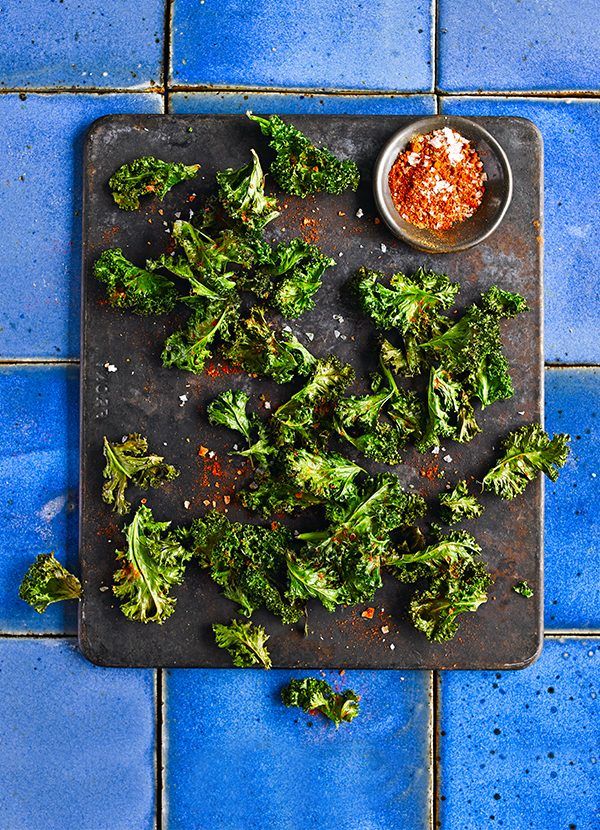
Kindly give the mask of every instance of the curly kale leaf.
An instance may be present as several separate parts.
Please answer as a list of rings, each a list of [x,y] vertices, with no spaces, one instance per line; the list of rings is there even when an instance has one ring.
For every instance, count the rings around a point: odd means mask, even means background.
[[[301,608],[285,598],[287,575],[286,561],[292,547],[293,538],[289,530],[282,528],[271,529],[256,525],[229,522],[225,517],[209,513],[202,519],[194,522],[189,534],[192,549],[204,567],[209,569],[211,577],[223,590],[224,595],[239,606],[239,612],[248,617],[258,608],[265,607],[287,624],[297,622],[302,613]]]
[[[266,472],[259,472],[249,486],[239,493],[241,504],[248,510],[260,513],[265,519],[269,519],[280,514],[289,514],[322,503],[323,498],[298,487],[296,483],[281,475],[276,475]]]
[[[266,643],[269,638],[263,627],[255,625],[249,622],[241,622],[233,619],[229,625],[214,624],[213,629],[217,646],[227,650],[233,659],[234,666],[243,668],[259,665],[266,669],[270,669],[272,664]]]
[[[359,713],[359,697],[352,689],[347,689],[340,693],[335,692],[325,680],[310,677],[302,679],[294,679],[282,690],[281,695],[284,705],[288,707],[299,707],[306,713],[319,712],[331,720],[338,727],[343,722],[351,722]]]
[[[454,637],[459,627],[459,615],[468,612],[475,612],[479,606],[487,601],[487,593],[491,583],[491,579],[483,562],[469,559],[460,563],[453,568],[447,569],[433,579],[427,588],[415,594],[409,606],[409,616],[414,626],[430,640],[436,642],[448,641]]]
[[[187,281],[190,286],[189,296],[180,298],[189,305],[196,305],[199,298],[218,301],[227,299],[236,286],[236,282],[232,279],[233,273],[221,274],[207,270],[203,271],[195,270],[186,258],[163,254],[157,260],[147,263],[147,267],[151,270],[162,268]]]
[[[329,357],[317,360],[311,376],[306,385],[277,409],[273,416],[272,421],[277,440],[280,445],[292,445],[299,444],[312,447],[323,443],[329,431],[323,424],[324,411],[337,400],[347,386],[352,382],[354,375],[352,367],[342,364],[335,356],[331,355]]]
[[[226,301],[209,301],[198,305],[194,310],[185,328],[170,335],[165,342],[162,354],[162,362],[165,367],[175,367],[198,374],[203,372],[206,362],[211,357],[214,342],[218,335],[226,338],[237,319],[239,302],[235,295]]]
[[[266,118],[248,113],[248,117],[259,125],[263,134],[269,138],[269,144],[276,153],[276,157],[269,170],[281,188],[287,193],[303,197],[320,192],[325,192],[337,195],[348,189],[356,191],[360,177],[357,165],[351,160],[340,160],[327,149],[315,147],[307,136],[291,124],[285,122],[277,115]]]
[[[136,158],[131,162],[123,165],[113,174],[109,181],[109,185],[114,201],[123,210],[135,210],[140,208],[140,197],[155,194],[161,201],[171,188],[181,182],[193,178],[197,175],[200,165],[186,165],[174,162],[166,162],[151,156]]]
[[[483,480],[484,489],[491,491],[504,499],[511,500],[524,491],[528,483],[536,479],[539,472],[543,472],[552,482],[557,479],[560,470],[568,459],[570,435],[557,433],[551,440],[540,424],[534,423],[522,427],[510,433],[502,443],[503,454],[485,476]]]
[[[335,610],[336,606],[342,603],[344,599],[341,588],[337,583],[339,578],[333,571],[329,572],[326,568],[319,567],[291,554],[288,557],[288,565],[289,585],[286,595],[291,601],[300,601],[304,603],[309,599],[317,599],[330,612]]]
[[[513,591],[518,594],[526,598],[530,598],[534,596],[534,592],[527,582],[528,581],[523,580],[513,586]]]
[[[360,452],[368,458],[379,463],[394,465],[402,463],[402,452],[405,442],[398,429],[386,422],[379,422],[370,430],[357,435],[351,435],[339,422],[336,427],[338,433],[356,448]]]
[[[428,417],[423,437],[417,443],[418,449],[423,452],[438,445],[443,438],[451,438],[462,443],[470,441],[480,430],[475,418],[474,409],[468,394],[460,383],[447,370],[432,367],[428,384],[427,401]]]
[[[113,307],[129,310],[141,315],[148,315],[169,313],[174,308],[178,295],[172,280],[157,272],[136,266],[127,259],[120,248],[105,250],[96,261],[93,268],[94,277],[105,285],[108,302]]]
[[[316,359],[290,332],[277,332],[266,319],[264,309],[257,307],[253,307],[247,319],[240,320],[235,327],[230,341],[224,348],[224,357],[250,374],[255,374],[273,378],[278,383],[287,383],[295,377],[307,376],[314,367]]]
[[[80,599],[82,591],[79,579],[72,574],[51,553],[38,555],[24,576],[19,589],[19,597],[30,605],[39,613],[44,613],[49,604],[70,599]]]
[[[117,552],[117,559],[123,563],[114,575],[113,593],[121,602],[121,609],[125,616],[134,621],[163,623],[174,612],[176,601],[170,594],[171,588],[182,583],[186,564],[191,555],[179,542],[175,533],[169,531],[171,522],[155,522],[151,509],[142,505],[138,509],[132,521],[124,530],[127,542],[126,550]]]
[[[216,174],[219,201],[229,218],[253,229],[262,229],[271,221],[279,215],[275,198],[266,196],[264,191],[265,179],[257,153],[251,149],[252,161],[238,169],[229,168]]]
[[[196,228],[189,222],[182,220],[178,220],[174,223],[172,233],[174,241],[181,247],[189,264],[202,273],[215,274],[227,274],[233,266],[239,266],[245,269],[250,268],[255,261],[255,252],[249,239],[246,235],[227,229],[222,231],[214,236]]]
[[[443,520],[448,524],[455,524],[465,520],[475,518],[481,515],[484,509],[475,496],[469,494],[466,480],[461,480],[457,484],[451,491],[444,492],[440,494],[439,499],[441,508],[440,510]]]
[[[283,242],[272,248],[270,259],[258,270],[273,287],[268,292],[268,302],[287,318],[296,318],[314,307],[315,302],[314,297],[321,286],[324,273],[330,267],[336,264],[334,259],[326,255],[316,246],[308,243],[299,237],[287,243]]]
[[[249,401],[249,396],[241,390],[226,390],[210,403],[207,409],[208,419],[213,425],[222,425],[240,433],[244,438],[249,446],[246,450],[236,451],[236,454],[249,458],[253,464],[266,465],[271,457],[276,453],[274,446],[269,442],[265,427],[259,418],[254,414],[248,415],[246,408]]]
[[[300,490],[305,490],[314,495],[326,499],[345,499],[355,492],[355,481],[360,474],[365,472],[364,469],[338,453],[316,453],[303,449],[293,449],[286,453],[285,460],[286,472]]]
[[[121,515],[128,513],[131,506],[125,497],[126,488],[131,484],[144,489],[157,487],[177,477],[180,473],[173,466],[165,463],[162,456],[148,454],[148,443],[146,438],[133,432],[122,442],[109,442],[105,435],[103,442],[103,452],[106,463],[103,471],[104,481],[102,492],[102,499]]]
[[[473,536],[464,531],[453,531],[445,535],[440,534],[431,545],[418,547],[407,552],[397,550],[386,557],[386,565],[399,580],[405,582],[413,582],[421,578],[437,573],[442,567],[455,568],[463,562],[476,560],[481,552],[480,547]]]

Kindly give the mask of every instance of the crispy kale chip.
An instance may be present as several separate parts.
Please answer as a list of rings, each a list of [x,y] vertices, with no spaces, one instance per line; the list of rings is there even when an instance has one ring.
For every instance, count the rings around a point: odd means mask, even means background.
[[[530,598],[534,596],[534,591],[525,580],[524,580],[517,583],[513,586],[513,591],[518,594],[526,598]]]
[[[226,390],[210,403],[207,409],[208,419],[213,425],[221,425],[238,432],[242,435],[248,445],[247,449],[240,451],[236,451],[236,454],[249,458],[254,465],[255,461],[259,466],[266,465],[269,459],[276,451],[272,444],[268,441],[265,427],[256,414],[248,414],[246,410],[250,397],[242,390]]]
[[[115,512],[124,515],[129,512],[131,506],[125,497],[126,488],[131,484],[144,489],[159,487],[166,482],[175,479],[180,473],[174,467],[165,463],[162,456],[148,454],[148,443],[146,438],[133,432],[124,441],[112,443],[105,436],[103,440],[103,452],[106,463],[103,472],[105,480],[102,491],[102,499],[112,507]]]
[[[403,582],[412,583],[418,579],[434,575],[442,568],[455,569],[461,562],[477,560],[482,550],[472,535],[464,531],[455,530],[445,535],[439,533],[431,545],[425,546],[419,546],[407,552],[403,550],[397,550],[387,555],[385,564],[397,579]]]
[[[173,280],[155,271],[138,267],[127,259],[120,248],[105,250],[96,261],[93,268],[94,276],[105,285],[108,303],[116,308],[129,310],[141,315],[148,315],[169,313],[174,307],[178,297]]]
[[[539,472],[545,473],[551,481],[556,481],[560,469],[566,463],[569,452],[570,435],[557,433],[551,440],[540,424],[534,423],[522,427],[510,433],[502,443],[503,454],[485,476],[483,480],[484,489],[491,491],[504,499],[511,500],[524,491],[528,483],[535,480]]]
[[[114,573],[113,594],[121,600],[121,609],[125,616],[134,621],[163,623],[174,612],[176,601],[170,594],[171,588],[182,583],[186,564],[192,555],[180,544],[175,533],[169,530],[171,522],[156,522],[149,507],[141,505],[130,523],[124,530],[127,543],[126,551],[117,551],[117,559],[123,565]]]
[[[255,260],[255,252],[247,235],[226,229],[211,236],[206,232],[195,227],[189,222],[182,220],[178,220],[174,222],[172,234],[174,241],[182,250],[188,263],[201,274],[214,279],[216,275],[222,275],[229,276],[236,265],[244,269],[250,268]],[[184,269],[179,275],[187,279]]]
[[[170,335],[165,342],[162,354],[162,362],[165,367],[175,367],[198,374],[203,372],[206,362],[211,357],[217,336],[228,338],[237,319],[239,304],[238,298],[234,294],[230,299],[223,301],[205,301],[194,308],[185,328]]]
[[[307,491],[317,497],[327,499],[344,500],[355,493],[356,479],[360,474],[365,472],[364,469],[338,453],[332,452],[323,452],[315,453],[301,448],[288,451],[285,462],[286,472],[300,491]]]
[[[141,197],[154,194],[161,200],[172,187],[183,181],[194,178],[198,172],[200,165],[186,165],[174,162],[166,162],[151,156],[135,158],[132,162],[123,165],[113,174],[109,181],[109,185],[114,201],[123,210],[135,210],[139,208]]]
[[[334,259],[326,255],[316,246],[308,243],[299,237],[279,244],[272,249],[270,260],[261,267],[260,272],[273,287],[269,293],[268,302],[286,318],[296,318],[314,307],[315,303],[314,297],[321,286],[324,273],[330,267],[336,264]]]
[[[473,405],[468,393],[460,382],[449,372],[441,368],[431,367],[427,393],[427,406],[428,414],[426,426],[422,437],[417,442],[417,446],[420,451],[424,452],[439,444],[443,438],[450,438],[462,443],[468,442],[481,430],[476,420]]]
[[[479,560],[460,561],[454,569],[446,569],[433,579],[428,588],[415,594],[410,604],[409,615],[414,626],[430,640],[436,642],[442,642],[452,639],[458,630],[460,622],[458,617],[463,613],[476,611],[480,605],[487,601],[487,594],[491,581],[485,565]]]
[[[79,579],[72,574],[51,553],[38,555],[24,576],[19,589],[19,597],[30,605],[39,613],[43,613],[50,604],[64,600],[81,598],[82,589]]]
[[[337,357],[331,355],[326,358],[317,360],[307,383],[286,402],[279,407],[271,418],[278,444],[282,445],[303,445],[309,447],[314,447],[324,443],[330,430],[324,423],[328,407],[331,407],[354,378],[354,370],[348,365],[342,364]]]
[[[348,189],[357,190],[360,176],[357,165],[352,161],[339,159],[327,149],[315,147],[307,136],[291,124],[284,122],[278,115],[272,115],[269,119],[249,113],[248,117],[259,125],[263,134],[269,138],[269,144],[276,153],[276,157],[269,170],[279,185],[286,193],[303,197],[320,192],[325,192],[337,195]]]
[[[265,607],[287,624],[297,622],[302,613],[301,607],[287,600],[284,595],[287,581],[286,564],[293,540],[291,532],[285,528],[271,529],[256,525],[231,522],[221,514],[211,511],[203,518],[194,522],[189,533],[192,551],[202,566],[209,569],[211,577],[223,590],[224,595],[239,606],[239,612],[248,617],[258,608]]]
[[[232,336],[223,351],[224,357],[250,374],[255,374],[273,378],[278,383],[287,383],[294,378],[308,375],[314,366],[316,361],[312,354],[289,332],[275,330],[266,318],[264,309],[256,306],[251,309],[248,318],[238,321],[234,328]]]
[[[266,520],[281,514],[291,514],[298,510],[302,510],[323,502],[323,497],[314,495],[306,490],[300,489],[296,483],[280,474],[274,474],[260,470],[246,489],[240,491],[239,495],[242,505],[249,510],[260,513]]]
[[[271,659],[266,644],[269,637],[266,633],[264,628],[248,622],[241,622],[233,619],[229,625],[219,624],[214,624],[213,629],[217,646],[227,650],[232,657],[234,666],[243,668],[259,665],[266,669],[271,669]]]
[[[337,729],[342,722],[351,722],[359,713],[359,697],[352,689],[347,689],[340,693],[334,691],[330,685],[324,680],[312,677],[301,679],[292,679],[288,685],[282,690],[281,695],[284,705],[288,707],[297,706],[307,713],[319,712],[331,720]]]
[[[298,535],[298,540],[306,542],[306,547],[295,559],[297,573],[294,588],[295,596],[300,597],[304,585],[305,597],[316,596],[312,586],[318,585],[327,590],[325,606],[331,611],[335,603],[349,605],[371,600],[375,592],[381,585],[381,571],[382,559],[392,548],[391,533],[397,529],[412,526],[425,511],[425,503],[420,496],[406,493],[395,474],[382,474],[357,485],[354,493],[345,501],[327,502],[326,511],[330,524],[325,530],[304,532]]]
[[[469,494],[466,480],[460,480],[452,490],[441,493],[439,499],[441,508],[440,512],[443,519],[447,524],[455,524],[465,520],[475,518],[481,515],[483,511],[483,507],[474,495]]]
[[[257,153],[251,149],[252,161],[238,169],[229,168],[216,174],[218,186],[218,198],[228,217],[233,220],[253,229],[261,229],[279,215],[275,198],[266,196],[264,191],[265,179]]]

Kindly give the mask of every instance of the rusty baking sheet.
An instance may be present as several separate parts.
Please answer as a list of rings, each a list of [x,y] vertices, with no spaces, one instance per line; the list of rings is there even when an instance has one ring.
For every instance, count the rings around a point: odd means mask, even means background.
[[[163,489],[135,494],[134,505],[145,494],[157,518],[184,524],[205,511],[204,500],[220,503],[239,465],[226,455],[235,439],[230,432],[207,425],[205,405],[223,389],[232,387],[267,396],[275,406],[290,395],[290,388],[252,380],[241,374],[211,378],[163,368],[159,359],[164,339],[183,319],[182,312],[149,320],[115,311],[102,302],[102,289],[91,276],[93,260],[107,247],[121,246],[132,260],[140,263],[163,252],[176,211],[184,218],[212,187],[216,170],[246,163],[254,146],[267,168],[271,154],[259,130],[243,116],[183,115],[116,115],[96,121],[88,134],[85,159],[82,379],[80,559],[85,592],[80,608],[79,639],[84,654],[94,662],[111,666],[230,667],[230,656],[215,646],[210,624],[231,619],[236,609],[192,562],[183,585],[176,589],[177,609],[163,626],[127,621],[110,591],[115,549],[123,546],[119,520],[101,500],[103,434],[115,441],[129,431],[139,431],[182,472],[178,479]],[[301,199],[279,195],[284,212],[268,229],[274,241],[310,231],[339,264],[328,272],[315,310],[291,324],[298,337],[320,355],[333,352],[354,365],[360,377],[376,367],[373,326],[346,301],[340,289],[357,267],[364,265],[390,273],[398,269],[410,273],[420,265],[444,271],[460,282],[459,306],[465,306],[492,284],[526,295],[532,312],[504,325],[504,339],[516,390],[513,400],[497,403],[477,416],[484,431],[467,445],[448,442],[439,462],[451,483],[467,475],[480,479],[494,457],[493,447],[508,430],[542,417],[542,147],[538,131],[531,122],[516,118],[475,118],[495,136],[507,153],[514,173],[514,196],[503,226],[479,247],[453,255],[425,256],[402,245],[377,221],[371,189],[371,170],[379,149],[392,133],[412,119],[404,117],[291,116],[291,120],[318,142],[359,163],[362,181],[357,193]],[[267,628],[275,667],[423,669],[504,669],[525,666],[538,655],[542,637],[542,565],[543,487],[539,481],[511,503],[484,494],[485,514],[467,525],[479,541],[496,580],[489,601],[475,614],[465,615],[458,636],[448,644],[431,644],[408,623],[405,610],[411,589],[388,577],[376,596],[373,620],[360,617],[364,606],[329,613],[316,602],[309,603],[309,637],[301,624],[286,628],[267,612],[253,617]],[[174,188],[162,203],[151,199],[139,212],[122,212],[113,204],[106,182],[120,164],[146,154],[202,166],[202,177]],[[444,482],[430,480],[419,473],[436,458],[410,451],[396,470],[405,486],[412,485],[432,503]],[[215,449],[225,472],[217,490],[197,453],[200,444]],[[527,602],[510,589],[521,578],[534,587],[534,598]],[[250,518],[232,508],[230,518]],[[349,338],[345,341],[333,335],[336,328]],[[107,362],[118,368],[107,373]]]

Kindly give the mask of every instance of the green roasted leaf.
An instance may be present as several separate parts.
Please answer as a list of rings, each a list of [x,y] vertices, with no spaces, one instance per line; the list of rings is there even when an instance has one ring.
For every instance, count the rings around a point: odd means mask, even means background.
[[[105,250],[96,261],[93,268],[94,277],[105,285],[108,303],[114,307],[135,312],[142,315],[164,314],[173,310],[178,297],[173,281],[156,271],[141,268],[128,261],[120,248]]]
[[[162,200],[166,194],[172,187],[181,182],[193,178],[197,175],[200,165],[186,165],[174,162],[166,162],[151,156],[135,158],[132,162],[122,165],[113,175],[108,182],[114,201],[123,210],[137,210],[140,205],[140,198],[149,195],[155,195]]]
[[[170,335],[165,342],[162,354],[162,362],[165,367],[175,367],[198,374],[203,372],[206,362],[211,356],[218,335],[226,338],[230,329],[236,322],[238,311],[238,299],[233,295],[228,301],[209,301],[198,305],[194,310],[185,328]]]
[[[266,644],[269,638],[263,627],[254,625],[249,622],[241,622],[233,619],[229,625],[214,624],[213,629],[217,646],[226,649],[232,657],[234,666],[239,667],[249,667],[260,665],[266,669],[271,669],[271,659]]]
[[[283,689],[281,694],[284,705],[288,707],[299,707],[306,713],[320,712],[332,721],[338,727],[343,722],[351,722],[359,713],[359,697],[352,689],[347,689],[340,693],[335,692],[326,681],[318,678],[309,677],[302,679],[294,679]]]
[[[39,554],[27,571],[19,588],[19,597],[30,605],[39,613],[44,613],[49,604],[65,600],[81,598],[82,589],[79,579],[72,574],[51,554]]]
[[[527,582],[523,580],[513,586],[513,591],[522,596],[526,598],[530,598],[534,596],[534,592]]]
[[[221,204],[229,218],[251,228],[261,229],[279,215],[276,198],[266,196],[264,191],[265,179],[258,156],[255,151],[251,149],[252,161],[238,169],[229,168],[216,174],[218,186],[218,197]]]
[[[467,519],[475,518],[481,515],[483,511],[483,507],[476,498],[475,496],[469,494],[468,489],[467,482],[463,480],[458,482],[454,489],[441,493],[439,497],[441,508],[441,514],[444,521],[449,524],[455,524]]]
[[[105,436],[103,442],[103,451],[106,464],[103,471],[104,481],[102,492],[103,500],[121,515],[128,513],[131,506],[125,497],[126,488],[131,484],[144,489],[151,487],[157,487],[177,477],[180,473],[173,466],[165,463],[163,457],[148,453],[148,443],[146,438],[136,433],[131,433],[121,442],[109,442]]]
[[[570,436],[566,434],[556,434],[551,440],[540,424],[534,423],[522,427],[510,433],[502,443],[502,455],[485,476],[483,480],[484,489],[491,491],[502,498],[510,500],[523,492],[529,482],[535,480],[539,472],[543,472],[552,482],[557,479],[560,468],[564,466],[568,457]]]
[[[170,594],[171,589],[182,582],[186,564],[191,555],[180,543],[175,533],[169,531],[171,522],[156,522],[149,507],[142,505],[138,509],[132,521],[124,530],[127,546],[124,551],[117,551],[117,560],[121,562],[121,567],[114,573],[113,594],[121,600],[121,609],[125,616],[134,621],[163,623],[174,612],[176,601]]]

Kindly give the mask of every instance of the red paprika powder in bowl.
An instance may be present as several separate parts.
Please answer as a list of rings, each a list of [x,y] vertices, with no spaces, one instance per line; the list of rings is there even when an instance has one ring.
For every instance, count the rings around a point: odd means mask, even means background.
[[[439,253],[464,250],[479,243],[496,229],[504,217],[512,196],[512,174],[506,154],[490,133],[478,124],[467,119],[449,116],[431,116],[414,122],[394,134],[382,149],[375,166],[374,177],[374,193],[378,210],[392,233],[418,250]]]

